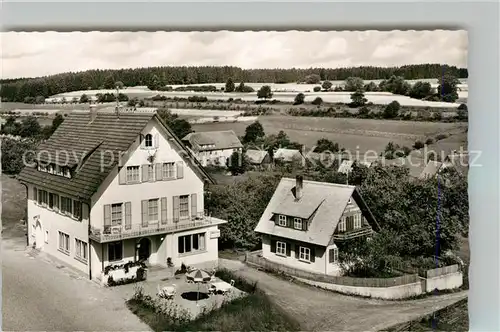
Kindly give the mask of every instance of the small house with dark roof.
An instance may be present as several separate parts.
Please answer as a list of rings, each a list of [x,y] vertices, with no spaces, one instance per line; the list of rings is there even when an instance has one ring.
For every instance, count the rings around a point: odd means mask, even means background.
[[[335,184],[322,182],[306,181],[299,175],[296,179],[282,178],[255,229],[262,237],[262,256],[269,261],[285,265],[300,270],[331,275],[340,275],[341,271],[338,258],[339,250],[338,244],[360,237],[369,238],[373,232],[380,230],[377,222],[355,186]]]
[[[250,165],[261,167],[266,167],[270,165],[271,163],[271,158],[268,152],[269,151],[261,150],[248,149],[245,153],[245,155]]]
[[[218,225],[226,222],[205,214],[204,199],[205,184],[214,182],[193,155],[154,112],[102,112],[92,108],[91,111],[74,111],[67,117],[50,138],[40,144],[33,164],[25,166],[18,176],[18,180],[27,187],[28,243],[88,275],[92,279],[103,279],[102,274],[107,267],[132,261],[142,261],[151,266],[164,266],[199,265],[205,267],[215,266],[218,261]]]
[[[243,145],[233,130],[228,130],[226,131],[194,132],[186,135],[182,140],[201,164],[203,166],[212,165],[226,167],[228,160],[234,152],[242,152]]]

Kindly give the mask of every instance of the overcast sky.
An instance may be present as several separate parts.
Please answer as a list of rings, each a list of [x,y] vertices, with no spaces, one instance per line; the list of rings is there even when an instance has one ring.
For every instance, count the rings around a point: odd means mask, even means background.
[[[465,67],[467,62],[467,31],[392,31],[388,32],[368,31],[310,32],[231,32],[227,31],[213,32],[79,32],[63,33],[55,32],[29,33],[7,32],[2,33],[2,78],[8,78],[41,76],[65,72],[93,69],[112,69],[156,66],[205,65],[230,65],[246,68],[299,68],[318,67],[333,68],[337,67],[369,65],[378,66],[395,66],[425,63],[440,63]]]

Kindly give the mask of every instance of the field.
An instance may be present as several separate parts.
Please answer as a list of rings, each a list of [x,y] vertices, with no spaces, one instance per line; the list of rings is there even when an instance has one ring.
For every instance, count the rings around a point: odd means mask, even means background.
[[[361,154],[371,149],[378,152],[383,151],[386,145],[391,141],[399,145],[411,147],[416,140],[422,140],[440,134],[455,134],[447,139],[447,144],[457,149],[466,137],[464,131],[467,127],[466,124],[460,123],[423,122],[343,118],[326,118],[279,116],[262,116],[257,119],[263,126],[266,134],[276,134],[281,130],[285,131],[292,141],[297,141],[305,145],[307,150],[314,146],[319,138],[328,138],[354,153],[358,150]],[[248,123],[211,123],[193,125],[194,131],[205,131],[234,130],[237,135],[244,135]]]
[[[282,101],[292,102],[298,92],[302,92],[306,94],[305,101],[309,102],[317,97],[321,97],[325,102],[340,103],[346,103],[350,102],[350,93],[346,92],[322,92],[316,93],[312,92],[314,87],[319,84],[296,84],[292,83],[284,84],[250,83],[244,83],[252,87],[257,91],[262,85],[270,85],[274,94],[273,98]],[[246,101],[253,101],[257,99],[256,93],[235,93],[213,92],[176,92],[152,91],[145,87],[129,87],[122,90],[122,92],[132,98],[137,97],[142,98],[151,97],[158,94],[173,98],[174,97],[205,96],[209,99],[217,99],[240,98]],[[368,92],[365,96],[368,100],[375,104],[380,104],[385,105],[396,99],[402,106],[446,107],[451,108],[459,107],[459,103],[447,103],[423,101],[389,93],[379,92]],[[64,93],[52,97],[63,97],[68,98],[79,97],[83,94],[92,95],[99,93],[115,93],[115,90],[83,90]],[[468,88],[465,80],[464,83],[459,85],[460,90],[459,95],[461,101],[468,99]],[[220,89],[226,85],[223,83],[212,83],[208,84],[196,84],[197,86],[204,85],[213,85]],[[423,79],[420,81],[427,81],[432,82],[434,86],[437,86],[437,80],[433,79]],[[333,85],[343,85],[343,81],[333,81]],[[380,80],[374,80],[374,82],[379,84]],[[180,87],[180,85],[176,85],[172,88]],[[369,83],[368,79],[365,83]]]

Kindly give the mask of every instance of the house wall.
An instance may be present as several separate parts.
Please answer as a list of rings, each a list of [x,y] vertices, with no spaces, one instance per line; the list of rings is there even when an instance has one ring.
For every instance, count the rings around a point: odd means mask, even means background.
[[[33,245],[36,241],[36,247],[42,251],[51,255],[88,275],[89,271],[88,260],[85,262],[75,258],[76,249],[75,238],[87,243],[89,243],[88,229],[89,221],[89,212],[87,204],[83,204],[82,209],[82,220],[80,221],[68,216],[39,205],[34,199],[33,192],[34,185],[28,185],[27,213],[28,235],[28,239],[29,245]],[[69,235],[69,254],[59,250],[59,231]],[[36,224],[35,216],[39,216],[38,220],[41,226],[39,233],[35,230]],[[48,236],[45,240],[45,232],[48,231]],[[53,191],[49,191],[63,196],[62,194]],[[89,245],[87,245],[87,255],[89,249]],[[38,186],[38,189],[45,189]]]
[[[226,149],[207,151],[202,151],[195,153],[196,158],[198,159],[203,166],[218,164],[219,166],[226,167],[226,160],[230,158],[233,153],[237,151],[240,152],[243,150],[240,148],[234,149]]]
[[[293,268],[320,273],[327,273],[328,256],[324,247],[315,246],[315,262],[305,262],[297,259],[295,253],[297,244],[300,244],[288,239],[283,239],[276,237],[272,237],[279,241],[288,242],[291,246],[291,256],[284,256],[271,252],[271,237],[267,235],[262,235],[262,256],[267,259],[273,262],[286,265]],[[308,246],[312,246],[309,243]]]
[[[91,221],[92,226],[99,228],[103,227],[104,205],[109,204],[118,203],[131,202],[131,206],[132,224],[140,224],[142,219],[141,210],[141,201],[147,199],[167,197],[167,218],[169,223],[172,223],[173,213],[173,197],[180,195],[189,195],[195,193],[197,194],[197,208],[198,212],[204,211],[204,202],[203,195],[204,183],[194,171],[189,161],[184,161],[183,178],[164,181],[160,181],[132,184],[119,184],[118,167],[114,168],[107,177],[92,198]],[[149,133],[154,137],[157,133],[159,136],[159,146],[156,152],[154,163],[173,162],[180,162],[184,160],[177,151],[173,143],[169,141],[164,131],[156,120],[152,120],[145,128],[142,132],[143,136]],[[136,141],[129,150],[128,157],[124,158],[123,163],[123,167],[132,166],[137,166],[149,163],[147,159],[152,151],[141,148],[139,144],[139,136]],[[191,210],[191,201],[188,206]]]
[[[91,265],[92,279],[100,279],[101,277],[101,273],[103,270],[103,249],[104,245],[94,241],[90,241],[90,255],[89,253]]]

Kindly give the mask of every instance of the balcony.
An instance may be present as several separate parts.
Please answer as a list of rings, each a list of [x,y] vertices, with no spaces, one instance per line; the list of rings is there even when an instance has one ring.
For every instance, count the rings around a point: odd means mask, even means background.
[[[347,232],[337,233],[333,235],[333,240],[336,241],[344,241],[363,236],[368,236],[372,234],[373,232],[372,228],[370,226],[366,226],[361,228],[345,231]]]
[[[117,241],[145,236],[158,235],[163,234],[172,233],[210,226],[220,225],[226,223],[226,221],[206,215],[202,212],[196,217],[191,217],[174,222],[173,219],[168,219],[166,223],[157,222],[144,225],[141,223],[132,223],[127,225],[123,224],[119,225],[105,226],[100,228],[89,225],[89,238],[100,243],[104,243],[108,242]]]

